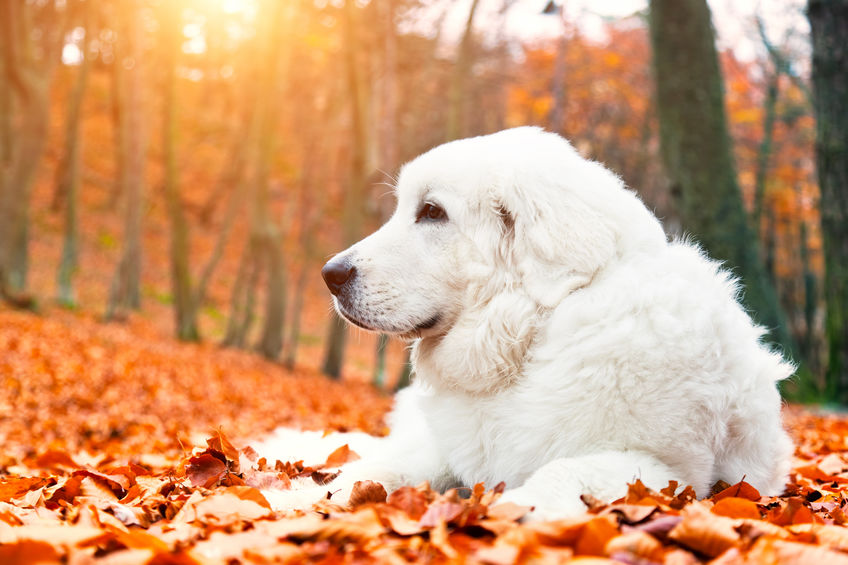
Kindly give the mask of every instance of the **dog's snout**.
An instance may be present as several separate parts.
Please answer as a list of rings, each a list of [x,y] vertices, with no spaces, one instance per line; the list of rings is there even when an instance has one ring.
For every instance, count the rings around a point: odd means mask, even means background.
[[[341,260],[333,259],[326,263],[322,269],[321,274],[328,288],[333,295],[338,295],[346,283],[352,279],[357,269],[346,260]]]

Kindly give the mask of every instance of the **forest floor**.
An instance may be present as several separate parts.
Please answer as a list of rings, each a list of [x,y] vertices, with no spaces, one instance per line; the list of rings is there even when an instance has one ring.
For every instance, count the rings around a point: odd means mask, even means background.
[[[170,341],[141,318],[122,324],[104,324],[84,314],[56,311],[46,317],[0,309],[0,538],[0,564],[11,565],[37,562],[135,564],[314,562],[385,562],[554,563],[562,561],[684,564],[695,563],[848,563],[848,444],[848,420],[796,407],[786,407],[786,420],[798,445],[793,473],[784,497],[763,497],[747,484],[721,485],[710,499],[699,501],[683,486],[652,493],[637,482],[625,498],[608,506],[587,498],[588,514],[575,520],[521,524],[526,508],[494,504],[502,485],[480,485],[439,495],[424,486],[402,489],[389,496],[375,484],[360,484],[347,508],[323,504],[312,512],[286,515],[272,511],[258,488],[285,488],[295,476],[322,481],[353,454],[341,448],[319,467],[259,459],[248,443],[280,425],[329,430],[362,430],[381,435],[391,398],[360,382],[333,382],[310,370],[289,371],[249,353]]]

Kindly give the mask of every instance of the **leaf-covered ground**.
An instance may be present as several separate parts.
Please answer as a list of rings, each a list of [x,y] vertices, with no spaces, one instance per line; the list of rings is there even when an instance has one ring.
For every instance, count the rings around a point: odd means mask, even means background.
[[[747,484],[719,485],[710,500],[697,501],[683,485],[652,493],[636,482],[625,498],[608,506],[587,498],[587,515],[569,521],[521,524],[524,508],[494,504],[502,485],[479,485],[439,495],[424,485],[387,494],[376,484],[360,483],[347,508],[323,504],[306,514],[281,515],[272,511],[258,489],[273,486],[284,489],[296,477],[322,482],[355,453],[340,448],[322,465],[307,467],[296,461],[265,461],[246,442],[282,424],[317,429],[357,429],[384,434],[383,418],[391,399],[360,383],[335,383],[305,371],[291,373],[243,352],[224,351],[208,345],[184,345],[165,340],[143,322],[107,326],[77,315],[55,313],[48,318],[0,310],[0,563],[151,563],[155,564],[311,562],[387,562],[554,563],[562,561],[683,564],[696,563],[848,563],[848,486],[848,421],[795,408],[786,409],[786,419],[798,444],[795,467],[784,497],[763,497]]]

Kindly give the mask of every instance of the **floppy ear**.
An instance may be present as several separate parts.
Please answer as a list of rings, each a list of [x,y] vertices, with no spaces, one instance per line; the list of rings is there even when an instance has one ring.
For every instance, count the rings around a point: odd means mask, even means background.
[[[550,193],[541,198],[534,198],[520,187],[514,186],[498,197],[497,205],[502,219],[509,228],[504,230],[506,252],[520,282],[527,294],[540,306],[552,309],[573,291],[587,285],[598,270],[616,254],[616,231],[610,218],[605,218],[567,188],[554,186],[542,187]]]

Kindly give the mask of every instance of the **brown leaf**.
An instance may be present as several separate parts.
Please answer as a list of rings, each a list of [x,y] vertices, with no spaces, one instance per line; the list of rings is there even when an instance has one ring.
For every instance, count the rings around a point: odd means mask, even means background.
[[[510,522],[516,522],[525,516],[531,509],[530,507],[522,506],[509,502],[498,504],[488,509],[486,517],[497,520],[502,520]]]
[[[0,501],[8,501],[14,498],[18,498],[22,495],[29,491],[38,489],[42,487],[51,485],[55,483],[55,479],[51,479],[36,477],[21,477],[9,476],[0,479]]]
[[[268,517],[272,514],[270,505],[258,490],[251,487],[229,487],[205,497],[193,495],[186,503],[174,520],[189,522],[198,521],[225,525],[240,521],[250,521]]]
[[[715,557],[727,550],[738,545],[741,538],[736,530],[734,520],[712,514],[700,505],[691,505],[683,511],[683,520],[669,532],[668,536],[682,545],[710,557]]]
[[[593,517],[585,526],[578,537],[575,547],[575,554],[580,555],[601,556],[605,555],[605,547],[610,540],[619,534],[619,530],[613,519],[608,516]]]
[[[88,477],[112,490],[113,493],[120,498],[126,495],[126,491],[131,487],[131,482],[127,476],[119,474],[117,475],[108,475],[90,470],[78,470],[73,472],[71,476],[77,476]]]
[[[376,508],[377,513],[383,523],[399,535],[404,536],[410,536],[421,533],[425,530],[420,524],[418,520],[412,518],[406,513],[398,508],[388,505],[378,505]]]
[[[425,528],[433,528],[439,524],[448,523],[462,514],[463,506],[459,504],[451,502],[435,502],[428,507],[426,511],[421,517],[419,521],[420,525]]]
[[[310,478],[318,485],[322,486],[331,482],[339,476],[340,472],[331,473],[315,470],[310,473]]]
[[[761,497],[760,493],[751,485],[744,481],[740,481],[740,482],[730,486],[710,497],[715,503],[725,498],[732,497],[741,498],[753,501],[759,501]]]
[[[608,507],[605,513],[614,513],[620,516],[622,523],[633,525],[637,524],[646,520],[660,509],[655,505],[631,504],[615,504]]]
[[[211,449],[215,450],[225,455],[226,458],[237,465],[239,460],[239,452],[227,438],[222,429],[217,428],[211,437],[206,440],[207,446]]]
[[[387,503],[403,511],[411,518],[415,520],[419,520],[427,510],[428,502],[427,496],[419,489],[415,487],[405,486],[394,491],[387,497]]]
[[[348,444],[345,444],[335,450],[328,456],[324,466],[328,468],[334,468],[339,467],[349,462],[356,460],[360,458],[355,452],[350,449]]]
[[[38,456],[36,463],[38,467],[57,470],[78,468],[79,466],[67,452],[59,450],[48,450],[48,451]]]
[[[712,508],[711,512],[715,514],[732,518],[745,518],[757,520],[761,518],[761,513],[756,503],[749,499],[734,497],[728,497],[720,499]]]
[[[30,565],[40,563],[59,563],[60,554],[57,550],[51,543],[42,541],[22,540],[7,544],[0,544],[0,562],[4,565]]]
[[[385,502],[387,498],[387,494],[383,485],[372,481],[359,481],[354,484],[347,506],[354,509],[366,504],[381,503]]]
[[[188,478],[192,486],[210,488],[216,484],[227,472],[227,466],[218,458],[205,452],[191,458],[185,470]]]
[[[617,560],[623,560],[621,557],[633,557],[650,562],[662,562],[664,551],[662,544],[654,537],[644,532],[638,531],[631,531],[631,532],[611,538],[607,543],[605,547],[605,554],[610,556]]]

